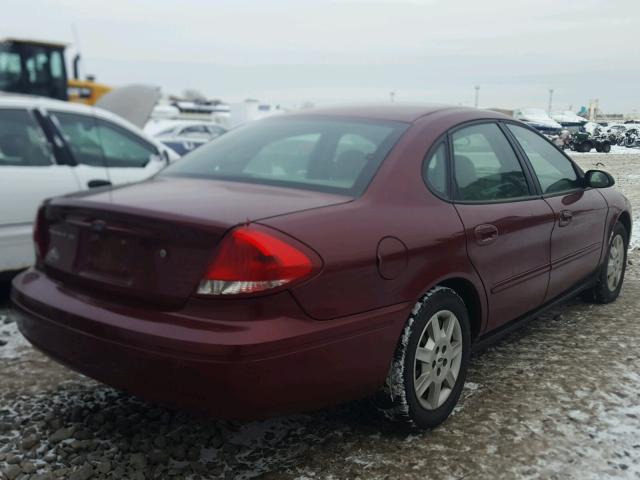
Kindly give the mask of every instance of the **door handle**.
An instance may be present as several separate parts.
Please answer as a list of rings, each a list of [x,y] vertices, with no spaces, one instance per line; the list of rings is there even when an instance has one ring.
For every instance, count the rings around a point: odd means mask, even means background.
[[[112,185],[110,181],[99,179],[95,179],[93,180],[89,180],[87,184],[88,188],[95,188],[107,186],[111,186]]]
[[[487,224],[483,224],[478,226],[474,228],[474,235],[476,243],[481,246],[487,245],[494,242],[498,238],[499,234],[497,227],[493,225]]]
[[[573,216],[572,212],[568,210],[563,210],[560,212],[559,219],[559,226],[566,226],[570,224],[572,220]]]

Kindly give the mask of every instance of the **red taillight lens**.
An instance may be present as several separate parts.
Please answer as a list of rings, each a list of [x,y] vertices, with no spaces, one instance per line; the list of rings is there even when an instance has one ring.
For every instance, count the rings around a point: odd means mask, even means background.
[[[234,229],[222,240],[215,258],[199,287],[198,293],[206,295],[227,295],[255,293],[273,289],[310,275],[314,269],[314,264],[311,258],[291,242],[285,241],[279,234],[267,232],[264,228],[247,226]]]
[[[46,255],[49,239],[45,224],[45,207],[41,206],[38,211],[35,218],[33,230],[33,239],[37,259],[42,259]]]

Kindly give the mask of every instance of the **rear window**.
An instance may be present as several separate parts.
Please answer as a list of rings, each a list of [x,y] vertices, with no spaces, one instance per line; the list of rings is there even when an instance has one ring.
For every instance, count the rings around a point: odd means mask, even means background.
[[[364,191],[382,161],[407,127],[406,123],[352,120],[283,118],[257,121],[231,131],[189,154],[163,171],[160,175],[219,179],[324,191],[358,196]]]

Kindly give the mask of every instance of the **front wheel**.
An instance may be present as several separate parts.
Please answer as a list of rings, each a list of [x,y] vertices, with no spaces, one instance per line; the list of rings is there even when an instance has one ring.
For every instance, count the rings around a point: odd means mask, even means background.
[[[464,302],[454,290],[443,287],[436,287],[431,290],[416,304],[399,341],[383,392],[377,406],[387,418],[401,421],[423,429],[434,428],[443,422],[450,414],[458,400],[464,385],[470,357],[470,329],[468,313]]]
[[[592,299],[597,303],[605,304],[615,301],[619,295],[624,279],[627,258],[628,234],[623,224],[617,222],[612,231],[605,260],[598,277],[598,281],[595,287],[589,292]]]

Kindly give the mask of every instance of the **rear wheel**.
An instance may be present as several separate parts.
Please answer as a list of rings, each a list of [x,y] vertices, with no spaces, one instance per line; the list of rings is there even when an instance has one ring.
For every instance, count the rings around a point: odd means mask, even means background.
[[[604,304],[612,302],[616,300],[620,292],[624,279],[627,258],[628,234],[625,228],[621,223],[617,223],[614,227],[609,242],[606,259],[601,269],[596,286],[589,292],[589,296],[594,302]]]
[[[607,142],[602,145],[601,149],[603,153],[609,153],[611,150],[611,144],[608,142]]]
[[[463,301],[454,290],[443,287],[436,287],[430,291],[416,304],[400,338],[385,386],[377,405],[386,417],[424,429],[436,427],[448,417],[459,399],[465,381],[470,355],[470,329],[468,313]]]

